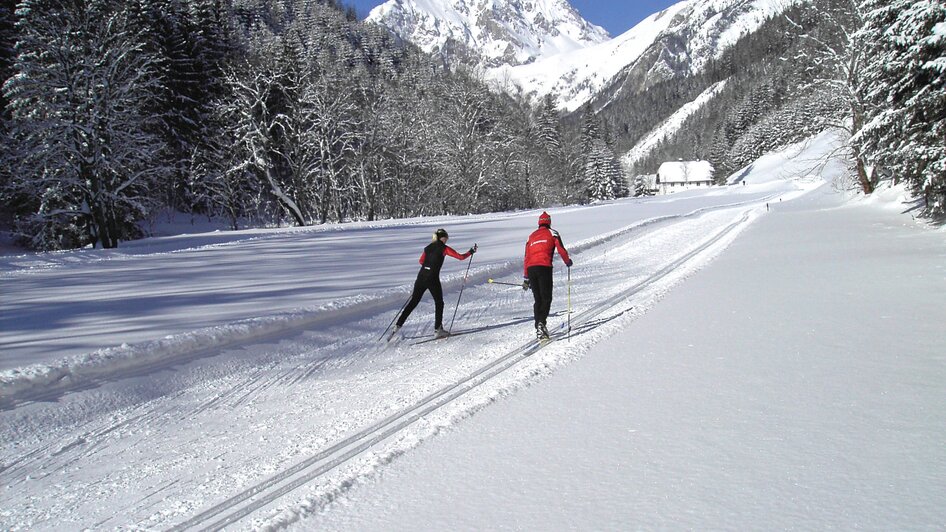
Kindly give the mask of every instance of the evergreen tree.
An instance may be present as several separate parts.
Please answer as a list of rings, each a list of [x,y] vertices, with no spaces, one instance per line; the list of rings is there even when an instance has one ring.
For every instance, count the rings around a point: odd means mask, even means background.
[[[645,196],[650,195],[648,188],[647,182],[644,175],[637,174],[634,180],[634,197],[641,197]]]
[[[854,140],[872,160],[907,180],[915,192],[925,200],[926,214],[938,217],[946,216],[946,5],[926,0],[904,0],[886,1],[868,0],[863,3],[866,23],[857,36],[867,50],[868,59],[858,93],[870,105],[865,115],[865,126]]]
[[[217,132],[205,129],[210,120],[212,101],[221,95],[222,68],[226,65],[226,56],[235,45],[229,41],[230,33],[227,14],[219,2],[212,3],[208,0],[131,0],[130,4],[135,28],[142,34],[143,51],[151,57],[161,82],[154,95],[149,112],[158,118],[154,133],[162,139],[165,147],[162,159],[169,172],[160,187],[163,203],[176,210],[190,211],[194,206],[189,184],[193,179],[189,176],[191,155],[202,142],[213,137]]]
[[[533,111],[531,131],[527,133],[530,138],[529,144],[535,148],[531,154],[534,163],[530,183],[530,191],[538,203],[543,204],[569,196],[562,191],[569,189],[569,182],[573,180],[567,145],[568,141],[563,130],[562,117],[556,108],[554,98],[549,94]]]
[[[15,49],[16,37],[14,12],[16,2],[12,0],[1,0],[0,5],[0,163],[8,163],[0,165],[0,230],[12,224],[13,206],[19,203],[11,194],[10,184],[12,176],[9,170],[10,155],[9,150],[11,142],[9,138],[9,132],[10,112],[7,98],[2,88],[14,73]]]
[[[612,149],[607,141],[607,135],[592,112],[587,108],[587,113],[582,120],[581,139],[583,157],[583,177],[586,197],[592,200],[605,200],[628,196],[628,186],[621,167],[616,158]]]
[[[17,39],[15,25],[15,10],[16,2],[12,0],[1,0],[0,5],[0,88],[14,74],[14,63],[16,55],[15,44]],[[0,90],[0,132],[4,131],[9,118],[8,101],[4,94]]]

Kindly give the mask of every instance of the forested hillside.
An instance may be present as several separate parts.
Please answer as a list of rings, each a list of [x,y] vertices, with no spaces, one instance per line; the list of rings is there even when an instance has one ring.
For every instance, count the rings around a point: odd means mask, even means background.
[[[645,70],[646,62],[633,65],[610,90],[599,95],[595,102],[614,132],[617,152],[626,153],[648,132],[684,105],[694,100],[714,84],[726,81],[711,99],[685,121],[675,134],[638,159],[631,161],[631,174],[653,174],[663,161],[700,159],[708,160],[714,165],[717,177],[723,178],[769,151],[807,137],[840,120],[844,112],[842,102],[834,94],[810,86],[821,69],[811,63],[795,60],[808,43],[799,37],[797,24],[807,33],[821,30],[819,12],[808,3],[788,9],[785,15],[768,20],[759,30],[744,37],[696,75],[688,76],[683,72],[658,82],[649,79]]]
[[[4,12],[4,131],[3,222],[32,248],[56,249],[94,245],[113,247],[123,240],[139,237],[149,218],[168,210],[227,218],[232,226],[315,223],[431,214],[484,212],[586,200],[592,187],[578,174],[584,165],[577,139],[565,138],[557,113],[534,116],[530,107],[493,92],[465,70],[450,71],[412,46],[397,41],[378,25],[356,22],[353,11],[333,1],[97,0],[27,0]]]
[[[700,159],[712,161],[720,181],[769,151],[807,137],[830,126],[845,129],[851,137],[852,184],[868,195],[882,178],[906,181],[921,201],[920,209],[925,215],[940,219],[946,212],[946,18],[946,9],[940,1],[908,0],[893,2],[845,0],[814,0],[793,5],[782,15],[768,20],[758,31],[750,33],[695,75],[688,75],[686,54],[673,54],[682,47],[678,35],[665,35],[643,59],[629,66],[594,102],[594,109],[609,127],[617,153],[627,153],[666,119],[713,87],[720,88],[665,139],[646,150],[635,150],[625,161],[630,176],[654,173],[662,161]],[[652,70],[658,57],[666,61],[668,55],[680,65],[677,70]]]

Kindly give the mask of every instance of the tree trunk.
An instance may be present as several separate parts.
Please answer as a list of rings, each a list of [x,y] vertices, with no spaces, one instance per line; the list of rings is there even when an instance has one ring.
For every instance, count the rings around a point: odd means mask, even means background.
[[[874,190],[874,186],[866,171],[866,166],[862,157],[858,155],[856,157],[856,170],[859,183],[864,194],[869,196]]]
[[[869,195],[873,192],[874,187],[866,171],[866,167],[863,157],[856,146],[852,146],[856,163],[856,170],[858,181],[864,194]],[[864,108],[855,100],[851,102],[852,122],[852,135],[856,135],[862,128],[864,124],[863,114],[860,109]]]
[[[294,218],[298,226],[302,227],[306,225],[304,218],[301,211],[294,201],[286,194],[276,182],[268,165],[265,168],[265,174],[270,185],[271,190],[285,210]]]
[[[92,218],[91,222],[93,226],[93,247],[100,244],[103,249],[111,249],[117,247],[118,241],[114,219],[114,216],[110,216],[108,207],[104,205],[95,205],[92,210]]]

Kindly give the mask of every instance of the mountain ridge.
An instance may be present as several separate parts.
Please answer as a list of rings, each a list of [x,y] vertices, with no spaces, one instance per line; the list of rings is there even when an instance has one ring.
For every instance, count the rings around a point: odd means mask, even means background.
[[[528,64],[542,58],[583,48],[589,45],[607,41],[610,37],[606,30],[583,19],[567,0],[389,0],[371,10],[366,20],[384,25],[396,35],[415,44],[428,53],[439,54],[449,63],[472,61],[488,67]]]
[[[469,63],[484,68],[485,77],[500,90],[534,99],[552,95],[561,111],[571,112],[591,101],[615,80],[628,79],[627,72],[637,71],[636,78],[645,78],[644,85],[697,73],[710,61],[717,58],[743,36],[756,30],[768,19],[801,0],[684,0],[649,16],[626,32],[613,38],[602,38],[606,33],[594,33],[594,38],[572,40],[566,45],[540,47],[536,43],[555,41],[555,24],[562,24],[561,35],[576,35],[576,28],[592,27],[602,30],[584,20],[566,0],[391,0],[372,10],[368,18],[430,53],[439,54],[449,63]],[[516,29],[518,39],[503,40],[514,33],[510,29]],[[494,31],[497,26],[511,31]]]

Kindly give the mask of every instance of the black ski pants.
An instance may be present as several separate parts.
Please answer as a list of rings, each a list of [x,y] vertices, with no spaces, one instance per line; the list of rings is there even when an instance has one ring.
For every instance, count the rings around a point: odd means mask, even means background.
[[[534,297],[534,317],[536,325],[540,324],[545,324],[550,311],[553,295],[553,271],[552,267],[544,266],[530,266],[527,270],[527,274],[532,292]]]
[[[410,315],[422,299],[424,292],[429,290],[435,302],[435,328],[438,329],[442,328],[442,323],[444,308],[443,292],[439,276],[423,268],[418,274],[410,301],[407,304],[397,322],[397,327],[402,327]]]

